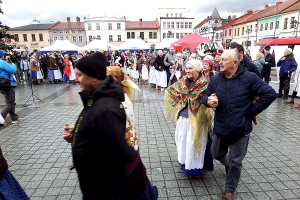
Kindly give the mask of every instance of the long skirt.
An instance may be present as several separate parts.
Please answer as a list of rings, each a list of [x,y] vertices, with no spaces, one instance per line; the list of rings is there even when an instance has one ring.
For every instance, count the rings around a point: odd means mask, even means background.
[[[69,79],[70,81],[74,81],[75,79],[75,71],[73,67],[70,67],[71,75],[70,73]]]
[[[10,200],[28,200],[30,199],[19,183],[14,177],[9,170],[6,174],[0,181],[0,199]]]
[[[176,124],[175,139],[177,149],[178,157],[178,161],[182,170],[184,170],[187,176],[197,176],[201,174],[203,170],[211,171],[214,169],[213,162],[213,158],[211,153],[210,148],[212,141],[208,135],[208,143],[204,136],[199,139],[202,145],[202,147],[199,155],[196,158],[193,143],[191,135],[191,128],[189,120],[190,119],[180,116]]]
[[[51,81],[58,80],[62,78],[62,74],[61,74],[60,70],[49,70],[48,75],[48,80]]]
[[[43,75],[41,71],[32,71],[31,69],[30,74],[30,79],[34,79],[32,80],[39,79],[43,79]]]
[[[135,66],[132,71],[132,78],[135,79],[139,79],[139,71],[135,69],[137,68]]]
[[[156,71],[154,66],[151,66],[149,72],[149,83],[153,84],[157,84],[156,83],[155,71]]]
[[[166,88],[167,86],[167,74],[165,70],[161,71],[155,70],[156,85],[162,88]]]
[[[146,65],[143,65],[142,68],[142,79],[144,80],[148,80],[149,78],[149,73],[148,69]]]

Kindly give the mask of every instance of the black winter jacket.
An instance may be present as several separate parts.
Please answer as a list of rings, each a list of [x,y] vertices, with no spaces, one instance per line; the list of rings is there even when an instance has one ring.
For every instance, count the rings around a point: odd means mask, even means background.
[[[271,72],[271,67],[275,67],[276,65],[275,61],[275,57],[271,54],[267,54],[266,56],[265,54],[265,62],[268,62],[268,64],[264,64],[261,73],[267,74]]]
[[[202,98],[203,103],[207,106],[207,99],[211,94],[215,93],[218,99],[218,105],[215,110],[214,125],[213,131],[217,136],[225,138],[242,137],[248,134],[252,131],[252,117],[256,116],[268,107],[276,98],[276,93],[274,89],[263,81],[253,73],[248,71],[244,67],[240,66],[233,78],[229,79],[221,72],[212,77],[208,86],[208,88]],[[253,100],[256,95],[260,97],[255,103]]]
[[[84,199],[110,199],[117,198],[127,185],[128,178],[126,168],[126,163],[133,161],[137,152],[128,145],[125,138],[126,120],[126,116],[125,111],[121,102],[125,100],[124,93],[120,85],[113,80],[111,76],[109,76],[100,83],[91,95],[80,94],[84,107],[76,123],[72,141],[72,147],[73,163],[78,175],[80,186]]]

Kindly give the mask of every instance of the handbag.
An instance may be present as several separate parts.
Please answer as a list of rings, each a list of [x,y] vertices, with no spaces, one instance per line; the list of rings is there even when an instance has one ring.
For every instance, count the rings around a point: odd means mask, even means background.
[[[5,78],[0,78],[0,90],[6,90],[10,88],[11,88],[10,80]]]

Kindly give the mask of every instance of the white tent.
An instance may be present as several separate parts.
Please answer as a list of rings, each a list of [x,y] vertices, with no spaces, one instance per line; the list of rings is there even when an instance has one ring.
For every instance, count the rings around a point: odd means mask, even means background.
[[[117,46],[113,45],[106,41],[102,40],[92,40],[90,43],[80,49],[83,50],[108,50],[108,48],[109,46],[111,50],[118,50],[119,48]]]
[[[179,39],[173,38],[163,38],[165,39],[161,40],[161,42],[155,45],[155,49],[164,49],[165,47],[169,49],[170,48],[172,43],[178,40]]]
[[[144,40],[140,39],[127,39],[125,42],[118,46],[120,50],[126,50],[130,49],[128,50],[139,49],[150,49],[150,44],[147,44]]]
[[[80,47],[73,44],[67,40],[56,40],[52,45],[45,47],[39,50],[42,51],[58,51],[56,50],[61,51],[79,51],[80,49]]]

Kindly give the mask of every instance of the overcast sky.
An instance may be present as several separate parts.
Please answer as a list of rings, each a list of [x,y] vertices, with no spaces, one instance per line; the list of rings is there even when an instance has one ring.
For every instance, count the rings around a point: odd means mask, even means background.
[[[141,17],[143,21],[150,20],[154,20],[157,16],[157,12],[158,8],[186,8],[187,13],[185,17],[194,17],[194,27],[206,17],[211,15],[215,7],[217,8],[221,17],[226,18],[230,15],[235,15],[240,16],[250,9],[255,10],[263,9],[266,4],[273,5],[280,0],[200,0],[196,1],[176,0],[151,0],[147,1],[139,0],[113,0],[109,1],[91,0],[51,0],[47,1],[43,0],[2,0],[1,8],[4,14],[5,15],[0,14],[0,21],[11,28],[31,24],[35,18],[42,23],[49,23],[52,21],[56,22],[57,21],[66,22],[66,17],[71,17],[71,21],[75,21],[78,15],[83,22],[84,16],[99,17],[106,15],[108,17],[121,17],[125,16],[127,20],[138,21]]]

